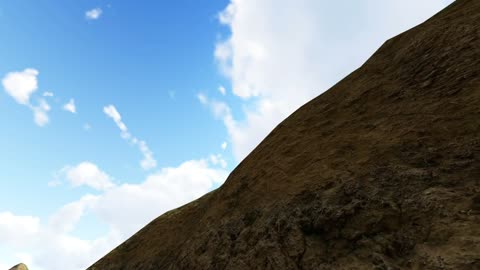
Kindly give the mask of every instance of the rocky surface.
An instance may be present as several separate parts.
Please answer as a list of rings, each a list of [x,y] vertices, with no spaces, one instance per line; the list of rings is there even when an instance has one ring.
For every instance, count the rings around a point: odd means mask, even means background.
[[[187,205],[162,215],[92,266],[90,270],[163,269],[396,269],[480,269],[480,0],[458,0],[452,5],[423,24],[388,41],[361,67],[328,91],[305,105],[280,124],[231,174],[222,187]]]

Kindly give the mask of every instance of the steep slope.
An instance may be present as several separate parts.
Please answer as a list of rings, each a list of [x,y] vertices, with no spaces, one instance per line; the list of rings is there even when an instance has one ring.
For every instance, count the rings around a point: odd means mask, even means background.
[[[162,215],[88,269],[94,270],[141,269],[422,269],[480,269],[480,0],[457,0],[454,4],[421,25],[388,41],[361,67],[328,91],[305,105],[278,126],[232,173],[222,187],[187,205]]]

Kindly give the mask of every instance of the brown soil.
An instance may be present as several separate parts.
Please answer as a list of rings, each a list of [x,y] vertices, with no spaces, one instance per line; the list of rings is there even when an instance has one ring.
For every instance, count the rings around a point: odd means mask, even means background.
[[[423,24],[386,42],[365,64],[331,89],[305,105],[278,126],[232,173],[222,187],[189,204],[161,216],[88,269],[95,270],[206,269],[480,269],[480,0],[458,0],[452,5]]]

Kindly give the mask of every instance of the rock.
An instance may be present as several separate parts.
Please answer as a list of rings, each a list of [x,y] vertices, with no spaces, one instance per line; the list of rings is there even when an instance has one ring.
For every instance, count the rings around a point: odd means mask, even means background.
[[[11,268],[10,270],[28,270],[28,268],[25,264],[21,263]]]

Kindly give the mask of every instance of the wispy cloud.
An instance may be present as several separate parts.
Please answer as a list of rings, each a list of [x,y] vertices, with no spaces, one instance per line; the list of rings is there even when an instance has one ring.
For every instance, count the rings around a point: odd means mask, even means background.
[[[76,107],[74,99],[70,99],[68,103],[64,104],[63,109],[64,110],[75,114],[76,112]]]
[[[204,96],[206,95],[202,93],[198,93],[197,96],[197,98],[200,102],[201,103],[205,105],[208,103],[208,100],[206,96]]]
[[[225,96],[226,94],[226,88],[223,86],[219,86],[218,90],[221,94]]]
[[[47,91],[43,93],[43,96],[46,97],[53,97],[54,96],[53,92]]]
[[[97,8],[92,9],[85,12],[85,16],[87,20],[96,20],[100,18],[103,12],[103,10],[102,9],[97,7]]]
[[[153,152],[150,150],[145,141],[139,139],[133,136],[132,136],[124,122],[123,122],[120,114],[117,110],[114,105],[108,105],[103,108],[104,113],[115,122],[118,128],[120,129],[122,138],[137,146],[143,155],[143,159],[140,163],[141,167],[145,170],[149,170],[154,168],[157,166],[157,162],[153,156]]]
[[[49,105],[44,99],[40,99],[39,101],[39,105],[37,106],[31,106],[32,111],[33,109],[34,115],[34,120],[37,125],[41,127],[45,126],[49,121],[49,118],[48,113],[51,109]]]
[[[87,131],[91,130],[92,127],[91,126],[89,123],[85,123],[83,126],[83,128],[86,132]]]

